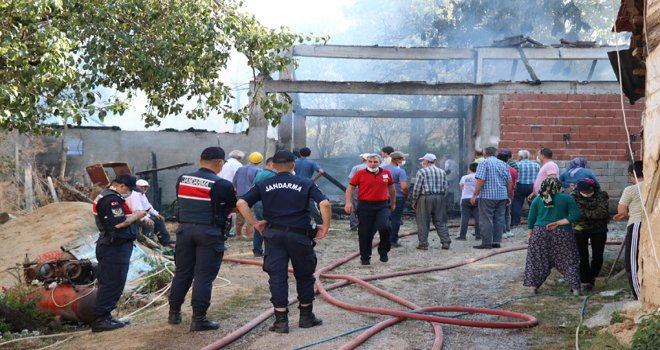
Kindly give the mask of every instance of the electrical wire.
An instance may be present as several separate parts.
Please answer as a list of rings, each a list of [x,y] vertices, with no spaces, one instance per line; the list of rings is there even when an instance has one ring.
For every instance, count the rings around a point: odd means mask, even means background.
[[[63,308],[68,306],[92,294],[95,290],[94,288],[91,288],[86,294],[79,296],[68,302],[63,305],[58,304],[56,300],[54,295],[56,290],[59,285],[58,283],[54,288],[51,289],[51,299],[54,305],[60,308]]]
[[[81,331],[66,333],[59,333],[57,334],[43,335],[26,337],[18,338],[7,341],[0,343],[0,347],[6,345],[26,340],[39,339],[50,338],[71,335],[76,336],[84,333],[88,333],[90,331],[84,330],[86,331]]]
[[[61,340],[59,340],[54,343],[37,349],[38,350],[43,350],[47,349],[60,345],[65,342],[70,340],[74,338],[76,336],[71,336],[71,337]]]
[[[618,17],[618,12],[615,16],[614,26],[615,46],[617,57],[617,61],[619,81],[620,97],[620,102],[624,127],[627,137],[627,145],[630,156],[634,162],[634,159],[632,147],[632,143],[630,137],[630,133],[628,129],[627,116],[625,110],[622,77],[622,70],[618,39],[616,36],[617,29],[616,24],[616,20]],[[641,204],[649,235],[652,250],[656,266],[660,271],[660,260],[658,256],[652,227],[650,222],[650,218],[648,213],[642,193],[641,187],[639,184],[637,175],[633,168],[633,175],[635,179],[635,184],[642,206]],[[614,0],[611,0],[613,9],[616,9],[614,2]],[[644,12],[644,18],[646,18],[646,12]],[[647,49],[648,51],[648,42],[646,42]],[[644,27],[644,31],[646,31],[646,24]]]
[[[588,294],[584,299],[581,309],[580,314],[580,320],[577,327],[576,326],[575,339],[575,346],[576,350],[579,350],[579,331],[584,320],[586,306],[588,301],[590,297]]]

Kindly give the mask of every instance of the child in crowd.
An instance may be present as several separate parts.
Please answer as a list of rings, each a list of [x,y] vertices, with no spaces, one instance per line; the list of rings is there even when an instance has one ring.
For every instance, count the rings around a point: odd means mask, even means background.
[[[459,237],[456,240],[466,240],[467,231],[470,218],[473,217],[475,224],[475,231],[474,235],[477,240],[481,239],[479,232],[479,215],[477,202],[474,206],[470,204],[470,200],[474,193],[477,181],[475,175],[477,169],[478,163],[475,162],[470,164],[468,168],[469,173],[461,178],[459,185],[462,191],[461,198],[461,224]]]

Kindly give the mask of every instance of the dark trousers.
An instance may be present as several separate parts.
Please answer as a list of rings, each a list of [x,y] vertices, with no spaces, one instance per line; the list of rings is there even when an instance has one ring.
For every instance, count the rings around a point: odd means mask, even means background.
[[[461,223],[459,237],[462,238],[466,238],[467,230],[468,230],[469,220],[471,217],[474,218],[475,226],[475,232],[474,236],[478,239],[480,238],[479,229],[479,215],[478,202],[476,202],[474,206],[470,204],[470,198],[466,198],[461,200]]]
[[[372,241],[377,229],[380,237],[378,248],[379,255],[385,255],[389,252],[391,247],[390,238],[391,231],[389,201],[376,202],[366,201],[359,201],[357,213],[359,222],[358,229],[360,256],[363,261],[370,260],[372,252]]]
[[[129,267],[133,246],[133,242],[125,240],[110,242],[109,238],[103,237],[97,242],[96,251],[96,256],[98,263],[97,277],[98,285],[98,289],[94,307],[94,313],[96,317],[105,317],[110,315],[111,311],[115,309],[118,301],[124,289]]]
[[[263,232],[255,232],[253,235],[253,253],[263,254]],[[252,209],[257,220],[263,220],[263,203],[260,201],[253,205]]]
[[[395,244],[393,243],[398,243],[398,237],[400,228],[402,221],[402,216],[405,204],[405,198],[401,197],[396,197],[396,207],[394,211],[390,215],[391,228],[390,237],[390,243]]]
[[[350,226],[351,230],[355,230],[357,229],[359,224],[357,214],[358,201],[357,198],[358,191],[357,190],[353,191],[351,201],[352,205],[352,208],[349,219],[350,221]]]
[[[271,294],[271,302],[274,308],[286,308],[288,304],[288,266],[290,260],[293,267],[299,304],[310,304],[314,299],[314,287],[315,279],[314,274],[317,262],[311,239],[303,234],[279,230],[271,228],[266,228],[264,234],[265,248],[263,269],[270,276],[268,281]]]
[[[580,277],[581,283],[588,283],[593,285],[595,283],[595,279],[600,273],[603,263],[603,255],[607,237],[607,228],[603,230],[587,230],[581,231],[575,234],[580,260]],[[592,252],[591,261],[589,255],[589,242],[591,242],[591,248]]]
[[[219,228],[209,225],[182,223],[176,232],[177,238],[175,262],[176,268],[172,283],[169,299],[170,310],[180,310],[188,291],[192,285],[191,305],[194,313],[205,314],[210,305],[212,285],[219,271],[224,253],[224,236]]]
[[[520,224],[520,218],[522,210],[523,204],[525,203],[527,196],[533,192],[533,184],[523,184],[517,183],[514,192],[514,196],[511,207],[511,226],[516,226]]]
[[[625,259],[625,268],[627,277],[634,299],[638,300],[640,291],[639,279],[637,274],[638,270],[638,249],[641,226],[641,222],[627,225],[627,233],[624,241]]]
[[[167,245],[171,243],[171,237],[167,229],[164,221],[159,219],[154,216],[149,217],[154,223],[154,225],[149,225],[143,220],[139,221],[138,224],[141,229],[142,234],[150,238],[153,238],[153,235],[155,235],[161,245]]]

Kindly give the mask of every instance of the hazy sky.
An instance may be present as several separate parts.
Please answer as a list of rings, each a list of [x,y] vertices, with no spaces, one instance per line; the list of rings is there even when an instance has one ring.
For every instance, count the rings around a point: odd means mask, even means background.
[[[244,4],[247,11],[255,15],[258,20],[267,27],[278,28],[282,26],[288,27],[291,31],[306,34],[312,33],[318,36],[329,35],[333,37],[350,30],[351,24],[345,14],[356,0],[276,0],[245,0]],[[222,118],[216,115],[206,120],[191,121],[183,116],[170,116],[162,120],[160,127],[153,127],[148,130],[157,130],[169,128],[174,128],[180,130],[190,128],[213,130],[220,132],[242,130],[246,125],[234,126],[233,122],[227,122]],[[138,95],[131,104],[131,108],[122,116],[107,116],[103,124],[110,126],[118,126],[125,130],[144,130],[144,123],[140,117],[144,110],[145,100],[144,95]],[[251,76],[244,57],[236,53],[223,76],[225,82],[240,89],[244,94]],[[247,97],[243,95],[240,99],[240,104],[245,104]],[[91,125],[99,125],[92,121]]]

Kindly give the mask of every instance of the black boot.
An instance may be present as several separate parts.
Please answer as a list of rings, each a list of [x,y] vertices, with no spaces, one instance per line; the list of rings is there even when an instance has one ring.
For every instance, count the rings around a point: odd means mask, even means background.
[[[320,325],[322,324],[322,320],[316,317],[313,312],[313,305],[312,304],[305,306],[299,306],[300,313],[299,324],[299,328],[308,328]]]
[[[102,316],[96,318],[91,325],[92,332],[99,332],[110,331],[121,328],[125,326],[125,324],[120,322],[114,322],[111,317],[107,316]]]
[[[191,321],[190,331],[200,331],[215,330],[219,329],[219,323],[214,321],[208,320],[205,312],[201,313],[193,312],[192,323]]]
[[[271,327],[270,326],[269,330],[277,333],[289,333],[288,316],[288,309],[284,311],[278,311],[276,310],[274,311],[275,315],[275,321]]]
[[[181,323],[182,321],[181,313],[180,310],[172,310],[170,309],[168,317],[168,323],[173,325],[177,325]]]

